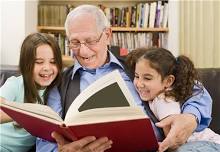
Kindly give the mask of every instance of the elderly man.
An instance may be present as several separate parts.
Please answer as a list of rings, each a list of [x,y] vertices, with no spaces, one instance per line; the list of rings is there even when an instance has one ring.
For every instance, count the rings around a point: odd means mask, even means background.
[[[74,98],[83,90],[96,80],[106,74],[116,69],[118,69],[129,88],[138,106],[143,106],[141,101],[135,90],[135,89],[131,80],[128,76],[122,62],[119,61],[108,49],[111,39],[111,31],[109,23],[103,12],[98,7],[90,5],[81,5],[70,12],[67,17],[65,24],[66,35],[69,41],[69,47],[73,53],[76,60],[73,66],[68,69],[64,72],[62,84],[58,88],[54,88],[50,93],[48,103],[55,111],[64,117],[66,112]],[[182,108],[183,110],[183,114],[168,117],[157,125],[161,127],[167,125],[171,126],[170,132],[165,140],[160,145],[159,151],[164,151],[168,148],[175,148],[184,143],[194,130],[197,128],[198,131],[203,129],[209,125],[211,118],[211,99],[207,92],[203,94],[199,94],[193,98],[190,98]],[[69,142],[60,135],[56,133],[53,133],[53,137],[57,140],[57,144],[47,142],[40,139],[37,140],[37,151],[61,151],[71,151],[75,152],[90,151],[104,151],[114,145],[107,137],[101,138],[96,140],[95,137],[86,137],[77,141]],[[158,139],[161,139],[159,132],[155,129]]]

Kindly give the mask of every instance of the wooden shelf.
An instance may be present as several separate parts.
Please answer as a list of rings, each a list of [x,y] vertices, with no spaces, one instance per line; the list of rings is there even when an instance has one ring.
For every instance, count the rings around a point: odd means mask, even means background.
[[[74,64],[74,59],[72,57],[68,56],[62,55],[63,65],[64,67],[68,67]]]
[[[135,28],[131,27],[111,27],[112,31],[115,32],[168,32],[168,28],[139,28],[133,27]],[[47,26],[46,26],[39,26],[37,27],[38,31],[52,31],[63,32],[65,31],[64,27]]]
[[[65,32],[65,28],[63,27],[49,26],[37,26],[37,30],[41,32],[53,32],[64,33]]]
[[[59,2],[146,2],[146,0],[59,0]],[[55,2],[55,0],[38,0],[41,2]],[[150,0],[153,1],[158,1],[156,0]]]
[[[112,31],[115,32],[113,31],[118,32],[168,32],[168,28],[143,28],[129,27],[111,27]]]

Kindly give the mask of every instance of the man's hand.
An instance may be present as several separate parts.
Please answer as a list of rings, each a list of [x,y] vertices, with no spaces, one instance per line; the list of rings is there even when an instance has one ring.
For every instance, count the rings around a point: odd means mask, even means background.
[[[172,149],[176,149],[177,148],[181,145],[186,142],[189,137],[197,127],[197,122],[195,116],[191,114],[175,114],[177,115],[172,115],[162,120],[161,122],[157,123],[156,122],[156,126],[163,128],[164,127],[168,127],[170,126],[171,128],[167,136],[159,145],[159,152],[162,152],[168,149],[168,148]]]
[[[56,141],[58,145],[58,148],[59,152],[103,152],[108,149],[111,148],[112,141],[110,139],[109,141],[107,137],[104,137],[97,139],[93,136],[91,136],[85,137],[79,140],[72,142],[67,141],[63,136],[53,131],[52,136]]]

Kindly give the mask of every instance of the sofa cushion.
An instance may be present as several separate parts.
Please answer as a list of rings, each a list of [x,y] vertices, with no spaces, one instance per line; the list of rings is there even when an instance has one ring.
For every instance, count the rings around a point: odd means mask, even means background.
[[[10,65],[0,65],[0,87],[2,86],[7,79],[8,78],[12,76],[18,76],[19,74],[18,70],[18,66]]]

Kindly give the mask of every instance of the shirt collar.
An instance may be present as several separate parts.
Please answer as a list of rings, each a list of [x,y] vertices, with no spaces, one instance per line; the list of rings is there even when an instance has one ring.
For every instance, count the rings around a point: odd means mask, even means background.
[[[103,65],[102,67],[108,64],[115,64],[119,66],[123,69],[125,68],[123,66],[119,61],[112,53],[113,52],[108,51],[109,57],[110,58],[109,62]],[[75,61],[74,64],[73,72],[72,73],[72,78],[71,76],[72,80],[75,74],[78,70],[91,70],[91,69],[87,69],[81,66],[77,59],[73,60]],[[92,69],[92,71],[93,71],[96,69]]]

